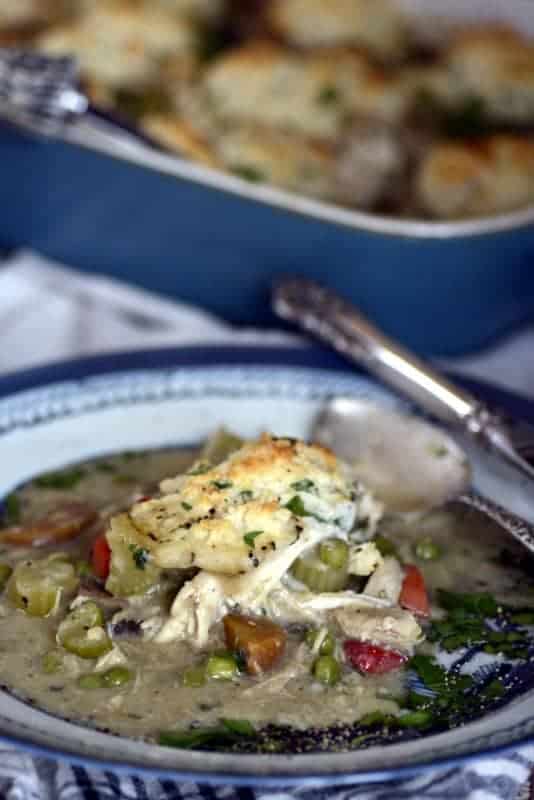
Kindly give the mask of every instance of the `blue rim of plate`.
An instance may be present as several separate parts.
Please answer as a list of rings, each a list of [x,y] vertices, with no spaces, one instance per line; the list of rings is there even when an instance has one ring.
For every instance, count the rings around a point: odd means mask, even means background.
[[[113,353],[51,363],[43,366],[6,374],[0,378],[0,398],[24,391],[66,381],[82,381],[93,376],[135,370],[219,366],[249,366],[296,367],[344,372],[362,372],[330,351],[317,347],[264,347],[255,345],[234,347],[214,345],[168,348]],[[511,743],[470,753],[408,766],[339,774],[309,773],[306,777],[257,775],[257,776],[223,773],[202,774],[169,768],[146,767],[124,762],[120,763],[82,756],[42,745],[30,744],[21,738],[0,732],[0,743],[18,746],[29,754],[68,762],[75,765],[126,774],[137,774],[149,778],[193,781],[198,783],[241,786],[286,787],[297,784],[303,786],[314,784],[341,785],[382,782],[409,777],[415,774],[453,767],[517,749],[534,741],[534,736],[528,735]],[[534,423],[534,402],[514,393],[496,387],[489,383],[454,376],[456,381],[488,403],[501,409],[511,416]]]

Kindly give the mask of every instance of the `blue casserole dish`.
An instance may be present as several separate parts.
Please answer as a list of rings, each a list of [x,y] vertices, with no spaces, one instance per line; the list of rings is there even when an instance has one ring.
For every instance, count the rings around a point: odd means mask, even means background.
[[[61,132],[61,141],[31,137],[7,126],[0,130],[2,161],[0,247],[7,249],[29,246],[81,269],[104,273],[202,306],[236,323],[269,326],[275,322],[269,308],[269,288],[277,275],[291,273],[315,278],[340,291],[392,336],[425,355],[457,355],[480,348],[499,335],[534,317],[534,207],[490,218],[448,223],[398,220],[340,208],[230,176],[158,151],[145,141],[97,118],[97,131],[82,118]],[[510,22],[532,21],[520,0],[505,6]],[[419,14],[420,0],[398,0]]]

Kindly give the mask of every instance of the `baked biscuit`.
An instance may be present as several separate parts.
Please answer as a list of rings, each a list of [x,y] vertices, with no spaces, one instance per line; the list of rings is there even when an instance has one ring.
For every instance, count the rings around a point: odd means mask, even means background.
[[[522,122],[531,121],[534,115],[534,43],[523,38],[519,33],[504,27],[494,27],[467,31],[455,39],[451,45],[446,58],[452,91],[461,97],[467,95],[479,97],[483,100],[487,114],[493,119],[514,122]]]
[[[239,123],[244,121],[298,132],[309,137],[333,141],[337,138],[351,115],[359,113],[395,122],[401,119],[406,109],[407,97],[402,84],[394,78],[387,77],[371,65],[364,56],[343,49],[323,50],[305,54],[299,54],[270,43],[252,43],[235,50],[218,59],[206,72],[203,85],[214,116],[221,121]]]
[[[273,30],[288,42],[303,48],[345,45],[360,47],[385,60],[396,60],[402,57],[406,49],[407,37],[405,20],[395,5],[387,0],[379,0],[372,3],[368,0],[271,0],[267,12],[269,22]]]
[[[488,215],[508,211],[534,202],[534,142],[517,137],[502,135],[475,142],[439,143],[432,146],[420,165],[416,177],[416,190],[418,201],[424,211],[436,218],[453,219]]]
[[[319,526],[325,536],[345,536],[352,528],[360,501],[348,472],[329,450],[294,440],[264,437],[258,441],[247,444],[216,467],[198,463],[184,476],[161,482],[162,497],[135,504],[129,512],[130,520],[142,536],[149,537],[151,557],[157,566],[184,568],[194,567],[211,572],[232,575],[242,574],[256,568],[297,541],[303,531]]]
[[[51,54],[72,53],[78,58],[82,74],[91,84],[103,86],[110,90],[126,87],[137,89],[157,80],[161,61],[171,55],[175,58],[179,56],[188,64],[194,64],[196,57],[196,29],[193,23],[179,16],[162,10],[147,2],[132,3],[127,0],[102,0],[95,7],[74,21],[52,28],[38,38],[36,45],[39,49]]]

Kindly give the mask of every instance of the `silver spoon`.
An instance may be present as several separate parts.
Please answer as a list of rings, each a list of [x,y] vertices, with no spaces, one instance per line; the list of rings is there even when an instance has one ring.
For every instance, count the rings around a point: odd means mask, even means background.
[[[297,325],[376,376],[385,383],[411,399],[417,406],[449,425],[453,425],[493,451],[529,479],[534,479],[534,467],[523,458],[514,440],[515,434],[502,419],[471,394],[440,375],[426,363],[386,336],[349,303],[329,289],[312,281],[298,278],[289,278],[280,281],[273,291],[273,309],[278,316]],[[521,427],[521,438],[530,429],[530,435],[534,440],[534,429],[524,422]]]
[[[445,422],[454,424],[483,442],[530,478],[534,477],[534,470],[516,451],[505,427],[483,404],[436,373],[424,363],[388,339],[347,303],[328,290],[312,282],[299,279],[290,279],[280,283],[274,291],[273,306],[277,314],[311,332],[347,357],[374,373],[385,383],[405,394],[419,406]],[[389,474],[389,482],[392,487],[398,476],[393,468],[394,453],[387,443],[397,441],[401,435],[413,447],[415,433],[419,431],[422,444],[418,457],[427,460],[422,472],[427,476],[432,464],[432,447],[442,449],[457,466],[457,479],[446,484],[442,496],[438,490],[429,505],[438,506],[449,500],[474,509],[490,518],[534,555],[534,527],[518,516],[474,491],[468,491],[469,473],[462,451],[443,431],[394,411],[381,409],[354,398],[333,398],[316,420],[313,432],[314,438],[328,445],[341,457],[358,458],[366,467],[368,474],[361,476],[379,496],[384,487],[378,487],[369,474],[369,466],[374,451],[376,474]],[[373,424],[376,431],[389,427],[390,436],[372,436]],[[372,413],[380,415],[381,420],[372,420]],[[404,464],[407,468],[410,462],[407,456]],[[397,436],[391,435],[396,426]]]

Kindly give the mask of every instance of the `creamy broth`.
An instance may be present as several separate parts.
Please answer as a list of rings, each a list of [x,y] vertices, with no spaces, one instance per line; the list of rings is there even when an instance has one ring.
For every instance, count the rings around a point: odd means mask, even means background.
[[[288,726],[303,730],[353,724],[373,711],[396,716],[401,710],[407,693],[406,668],[379,675],[362,674],[344,664],[342,678],[335,686],[325,686],[310,677],[315,656],[305,640],[306,626],[289,625],[285,653],[273,669],[259,676],[241,674],[232,681],[211,680],[198,687],[184,686],[183,671],[202,661],[206,654],[225,649],[222,623],[213,627],[207,647],[198,653],[186,642],[155,643],[141,636],[140,623],[167,611],[172,598],[187,576],[175,569],[163,573],[161,585],[144,597],[124,599],[107,596],[88,568],[92,543],[108,517],[154,491],[160,479],[183,472],[194,461],[194,451],[168,450],[110,457],[71,468],[53,485],[55,478],[26,484],[5,506],[13,521],[22,526],[64,503],[81,500],[91,505],[100,515],[82,535],[61,547],[24,548],[0,544],[0,563],[14,566],[18,561],[64,550],[82,574],[76,593],[99,604],[106,618],[114,649],[96,661],[62,651],[56,642],[56,632],[73,598],[72,592],[49,616],[36,618],[13,606],[6,591],[0,597],[0,680],[8,690],[52,713],[125,736],[156,740],[162,730],[217,724],[221,718],[248,720],[257,731],[269,726]],[[501,532],[475,512],[464,513],[456,509],[415,516],[385,516],[378,533],[392,543],[403,563],[415,563],[423,572],[435,619],[443,616],[436,589],[467,593],[489,592],[500,603],[523,607],[532,603],[532,583],[520,569],[516,548]],[[81,688],[80,677],[117,666],[127,667],[133,677],[125,685],[108,688]],[[414,556],[414,548],[421,539],[430,539],[441,556],[428,560]],[[427,641],[419,647],[422,653],[433,653],[437,646]],[[360,743],[344,736],[342,746]]]

